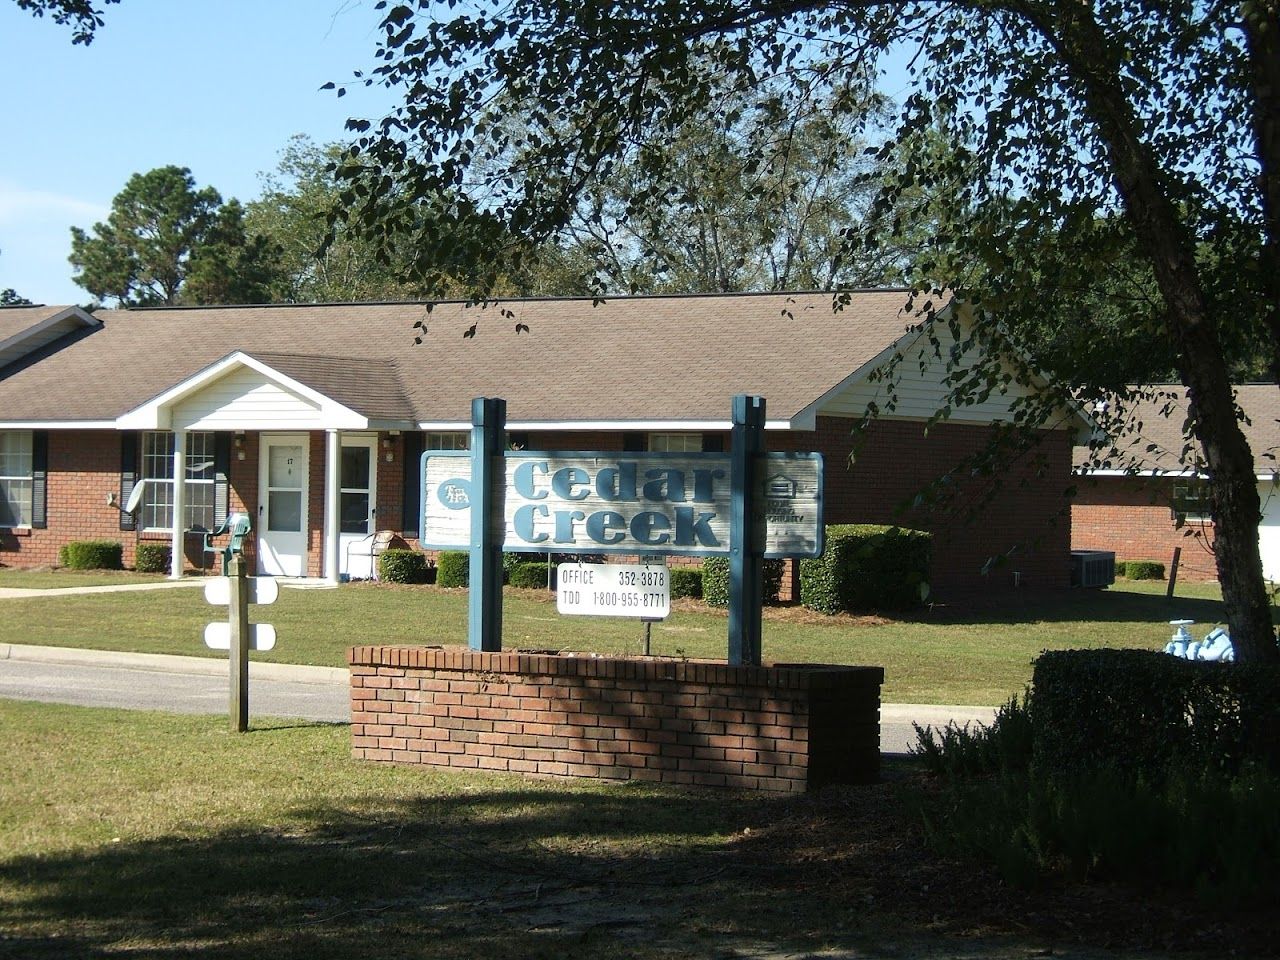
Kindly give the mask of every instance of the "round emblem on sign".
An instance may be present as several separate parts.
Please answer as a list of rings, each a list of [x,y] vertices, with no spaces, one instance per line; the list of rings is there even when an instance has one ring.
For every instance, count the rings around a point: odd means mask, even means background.
[[[452,478],[441,483],[438,488],[437,495],[441,503],[447,508],[454,510],[470,508],[470,482],[460,478]]]

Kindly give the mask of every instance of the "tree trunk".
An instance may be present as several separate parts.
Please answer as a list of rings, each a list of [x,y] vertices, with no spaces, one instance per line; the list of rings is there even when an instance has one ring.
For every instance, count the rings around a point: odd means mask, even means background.
[[[1280,4],[1273,0],[1243,3],[1242,21],[1249,58],[1253,110],[1252,121],[1256,154],[1258,159],[1264,229],[1262,276],[1268,300],[1267,319],[1271,338],[1270,363],[1272,380],[1280,384],[1280,35]]]
[[[1058,50],[1066,67],[1082,83],[1086,108],[1106,146],[1127,215],[1152,266],[1166,309],[1166,326],[1178,349],[1179,371],[1188,389],[1193,434],[1201,446],[1210,481],[1216,562],[1233,643],[1238,660],[1251,662],[1280,661],[1272,625],[1270,604],[1263,578],[1257,536],[1261,512],[1252,454],[1239,425],[1228,368],[1217,326],[1207,307],[1196,264],[1194,239],[1161,185],[1159,167],[1149,145],[1142,140],[1136,118],[1121,84],[1121,55],[1102,32],[1087,5],[1052,5],[1029,14],[1041,33]]]

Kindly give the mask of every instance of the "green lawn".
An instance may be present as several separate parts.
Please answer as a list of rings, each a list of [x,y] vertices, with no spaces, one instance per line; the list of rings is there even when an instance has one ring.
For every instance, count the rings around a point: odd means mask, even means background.
[[[745,823],[758,822],[764,800],[746,799],[731,809],[704,796],[659,789],[430,771],[353,763],[346,726],[278,723],[235,737],[215,718],[123,712],[0,701],[0,955],[33,959],[106,955],[306,958],[366,956],[589,956],[610,933],[582,942],[599,922],[634,912],[627,900],[598,889],[623,887],[650,900],[672,874],[704,875]],[[547,921],[546,931],[530,937],[529,927]]]
[[[53,589],[135,583],[159,582],[165,579],[164,574],[146,574],[127,571],[92,570],[88,571],[60,569],[51,570],[47,569],[33,570],[0,568],[0,588],[39,589]]]
[[[1180,585],[1178,599],[1166,601],[1163,583],[1126,583],[1104,591],[1066,591],[1050,595],[1014,594],[997,605],[978,603],[967,609],[940,606],[898,619],[817,616],[794,608],[766,611],[763,648],[767,661],[879,664],[886,668],[885,702],[999,704],[1025,687],[1033,659],[1044,649],[1101,646],[1161,647],[1170,634],[1166,621],[1179,616],[1194,619],[1207,631],[1222,613],[1216,586]],[[277,605],[253,609],[253,619],[275,624],[280,638],[276,649],[255,659],[342,667],[348,646],[368,643],[457,645],[466,643],[466,593],[427,587],[351,584],[332,590],[282,590]],[[204,624],[219,615],[198,589],[1,600],[0,643],[24,643],[208,656],[201,639]],[[504,640],[506,648],[573,650],[615,654],[641,653],[644,628],[637,621],[559,616],[548,594],[508,589],[504,600]],[[659,655],[724,658],[728,621],[723,613],[691,603],[652,628],[652,652]]]
[[[100,957],[313,960],[346,958],[691,960],[709,957],[894,957],[906,960],[1011,960],[1053,955],[1061,960],[1127,960],[1165,954],[1113,946],[1151,917],[1161,938],[1175,919],[1199,916],[1197,903],[1133,903],[1104,890],[1084,896],[1047,889],[1035,900],[1009,891],[983,865],[936,859],[922,844],[916,807],[923,785],[902,765],[884,783],[782,799],[627,784],[526,780],[514,776],[353,763],[346,727],[277,722],[234,736],[220,719],[0,701],[0,957],[31,960],[87,960]],[[1212,915],[1199,920],[1224,932],[1196,945],[1210,957],[1241,944],[1239,927]]]

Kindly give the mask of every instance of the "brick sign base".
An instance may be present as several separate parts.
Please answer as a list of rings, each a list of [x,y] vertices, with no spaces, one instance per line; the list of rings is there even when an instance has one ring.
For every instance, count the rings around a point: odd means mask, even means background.
[[[739,667],[692,661],[477,652],[411,647],[361,646],[350,650],[353,756],[363,760],[495,770],[547,776],[571,776],[790,792],[831,784],[873,782],[879,775],[879,700],[883,668],[810,665]]]

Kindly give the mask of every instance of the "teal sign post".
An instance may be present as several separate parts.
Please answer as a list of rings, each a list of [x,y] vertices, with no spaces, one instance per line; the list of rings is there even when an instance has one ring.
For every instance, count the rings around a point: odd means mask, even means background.
[[[467,549],[470,554],[469,644],[475,651],[501,650],[502,552],[621,554],[636,556],[728,556],[730,563],[730,664],[760,664],[762,558],[818,556],[823,550],[823,461],[818,453],[763,453],[764,398],[743,396],[734,399],[731,453],[505,451],[505,401],[481,398],[473,401],[471,451],[426,451],[421,459],[422,505],[421,546],[430,549]]]
[[[502,535],[493,518],[501,518],[501,490],[494,478],[500,476],[505,442],[506,400],[495,398],[475,398],[472,403],[472,473],[471,494],[475,501],[470,513],[471,528],[469,568],[469,646],[475,650],[496,652],[502,650]]]

